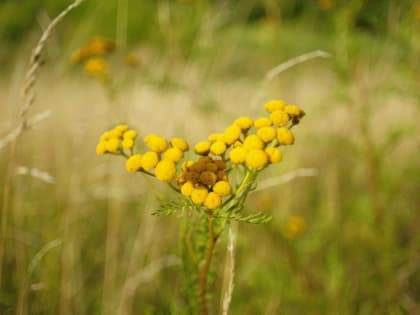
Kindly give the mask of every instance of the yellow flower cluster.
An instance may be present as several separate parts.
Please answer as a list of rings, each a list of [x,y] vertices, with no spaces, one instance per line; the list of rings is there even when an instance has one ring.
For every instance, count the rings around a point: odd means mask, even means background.
[[[297,238],[301,235],[303,234],[306,229],[306,221],[304,217],[296,215],[293,215],[289,217],[285,223],[282,228],[282,233],[284,237],[292,240]]]
[[[100,37],[96,37],[92,39],[79,49],[74,52],[71,57],[71,61],[76,64],[83,63],[84,69],[87,75],[94,77],[98,79],[104,80],[108,79],[109,75],[109,67],[107,62],[104,57],[109,53],[115,49],[115,44],[111,41],[107,39]]]
[[[162,181],[168,182],[172,181],[175,177],[177,169],[177,163],[183,158],[184,154],[189,148],[188,142],[181,138],[174,138],[170,141],[156,134],[152,134],[144,137],[144,143],[148,150],[142,153],[134,153],[135,142],[138,136],[137,130],[129,129],[127,125],[119,125],[107,131],[101,136],[96,148],[97,154],[102,154],[109,153],[122,155],[126,157],[126,170],[129,172],[135,172],[142,171],[154,176]]]
[[[204,156],[211,155],[216,156],[235,164],[243,164],[252,169],[260,169],[266,166],[267,164],[280,162],[282,158],[282,152],[277,148],[281,145],[290,145],[294,143],[294,137],[289,128],[298,123],[305,113],[298,106],[288,104],[284,101],[280,100],[272,100],[263,106],[268,113],[268,117],[261,117],[255,120],[255,121],[248,117],[239,117],[222,133],[211,134],[206,141],[202,141],[197,143],[194,148],[196,154]]]
[[[96,147],[96,153],[100,155],[107,153],[118,154],[122,154],[124,149],[128,150],[132,150],[136,139],[138,134],[135,130],[129,129],[127,125],[117,125],[117,126],[107,131],[102,134],[98,143]]]
[[[305,114],[298,106],[289,104],[280,100],[274,100],[263,105],[268,115],[254,120],[248,117],[239,117],[221,133],[215,133],[208,136],[207,140],[199,142],[194,146],[195,153],[201,157],[197,161],[190,160],[183,163],[179,174],[178,165],[184,157],[184,153],[189,150],[189,145],[186,140],[179,138],[168,139],[156,134],[147,135],[143,139],[145,152],[138,153],[134,152],[135,144],[138,134],[135,130],[129,129],[127,125],[119,125],[107,131],[101,136],[96,148],[98,154],[112,153],[126,157],[126,171],[131,172],[143,172],[169,184],[183,195],[191,199],[194,204],[201,205],[210,210],[216,209],[222,206],[224,198],[234,194],[228,178],[228,171],[235,165],[244,165],[248,171],[261,170],[269,164],[277,163],[282,160],[282,153],[278,148],[283,145],[290,145],[294,143],[294,137],[290,129],[298,123]],[[173,185],[175,182],[179,189]]]
[[[85,62],[84,67],[85,72],[89,75],[100,79],[104,79],[108,77],[109,73],[109,70],[108,65],[105,59],[101,57],[92,57],[94,58],[90,58]]]
[[[94,57],[98,57],[103,56],[115,49],[115,43],[110,40],[105,38],[99,37],[95,37],[89,41],[79,49],[74,52],[71,57],[71,61],[74,63],[80,63]]]
[[[177,179],[177,183],[181,186],[181,192],[183,195],[191,198],[192,202],[198,205],[202,205],[211,210],[215,209],[221,206],[223,197],[230,195],[232,190],[226,174],[226,163],[219,159],[213,159],[210,157],[201,157],[197,162],[189,161],[185,162],[182,168],[183,171]]]

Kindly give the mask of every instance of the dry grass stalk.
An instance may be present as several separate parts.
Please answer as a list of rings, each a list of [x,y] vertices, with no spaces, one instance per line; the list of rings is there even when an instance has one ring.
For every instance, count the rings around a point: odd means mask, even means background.
[[[41,65],[41,56],[44,48],[54,29],[63,18],[71,11],[81,4],[85,0],[76,0],[58,15],[47,27],[42,34],[29,59],[29,68],[26,73],[22,91],[22,105],[18,121],[17,127],[7,134],[5,138],[0,141],[0,149],[8,144],[12,145],[10,149],[8,163],[5,176],[5,181],[1,216],[0,251],[0,285],[1,287],[3,260],[9,208],[9,197],[11,190],[11,179],[13,174],[16,151],[16,143],[19,137],[31,124],[27,117],[28,112],[35,98],[34,86],[36,82],[39,69]],[[21,303],[25,303],[24,299],[20,299],[17,308],[17,314],[20,310],[25,311],[25,306]]]
[[[226,273],[228,277],[227,282],[227,286],[225,290],[224,289],[225,293],[223,297],[222,306],[222,315],[228,315],[230,305],[232,297],[234,287],[235,265],[235,250],[236,238],[235,233],[232,226],[229,226],[228,242],[227,251],[227,260],[225,265],[227,270],[226,269]]]
[[[313,168],[300,168],[282,175],[280,176],[275,177],[262,181],[258,186],[253,192],[259,191],[286,183],[300,177],[311,177],[316,176],[320,173],[317,169]]]
[[[276,66],[268,71],[265,76],[259,88],[255,94],[251,103],[251,108],[257,108],[261,102],[262,97],[264,92],[264,88],[277,76],[283,72],[297,65],[315,58],[330,58],[331,56],[330,54],[324,51],[320,50],[316,50],[311,52],[300,55],[294,58],[288,60]]]

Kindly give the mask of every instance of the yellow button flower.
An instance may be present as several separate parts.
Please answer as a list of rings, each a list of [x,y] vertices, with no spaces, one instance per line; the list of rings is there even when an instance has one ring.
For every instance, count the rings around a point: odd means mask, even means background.
[[[112,134],[112,132],[111,131],[107,131],[103,133],[100,138],[100,141],[104,141],[108,140],[113,137]]]
[[[119,139],[115,138],[112,138],[105,142],[106,149],[108,152],[115,153],[120,149],[120,143]]]
[[[166,139],[160,136],[152,134],[153,135],[149,135],[144,138],[144,141],[150,150],[155,152],[160,153],[166,150],[168,146],[168,143]]]
[[[259,149],[254,149],[256,150],[251,150],[247,153],[246,160],[246,164],[251,168],[258,169],[263,167],[268,163],[268,159],[267,155],[263,150]]]
[[[203,184],[208,186],[212,186],[216,181],[217,179],[217,175],[213,172],[209,171],[205,171],[201,173],[199,177],[199,181]]]
[[[294,137],[292,133],[289,129],[282,127],[277,130],[277,139],[280,144],[286,145],[290,145],[294,143]]]
[[[186,140],[185,140],[181,138],[173,138],[171,141],[172,146],[179,149],[184,152],[188,151],[189,147],[189,145]]]
[[[212,144],[210,148],[210,152],[214,154],[215,155],[220,155],[224,154],[227,148],[226,149],[226,144],[222,141],[218,140]]]
[[[118,125],[113,129],[120,131],[122,133],[126,132],[128,130],[128,126],[126,125]]]
[[[284,236],[289,239],[295,239],[302,234],[303,234],[306,228],[306,221],[303,216],[291,215],[287,220],[287,221],[283,227],[282,230]]]
[[[265,149],[265,151],[267,154],[269,158],[269,162],[272,163],[277,163],[281,161],[282,159],[282,155],[281,151],[277,148],[273,147],[269,147]]]
[[[100,57],[95,57],[87,60],[84,66],[84,70],[88,75],[100,78],[107,78],[109,72],[108,65],[105,59],[104,59]]]
[[[122,142],[122,146],[124,149],[128,149],[128,150],[133,148],[134,147],[134,143],[133,139],[129,138],[124,138]]]
[[[284,111],[280,110],[276,110],[271,113],[270,117],[273,122],[273,124],[279,127],[283,127],[284,126],[288,123],[290,119],[288,114]]]
[[[158,153],[151,151],[144,153],[143,155],[141,163],[142,168],[147,171],[151,170],[152,169],[156,166],[159,161]]]
[[[105,154],[107,151],[106,147],[106,143],[105,141],[101,141],[97,144],[96,149],[96,153],[99,155]]]
[[[201,155],[207,155],[209,153],[210,147],[210,142],[206,141],[201,141],[196,144],[194,148],[195,149],[195,153]]]
[[[285,112],[293,116],[301,117],[300,116],[302,115],[303,111],[296,105],[287,105],[284,110],[285,110]]]
[[[222,197],[230,195],[232,190],[230,185],[229,182],[225,181],[221,180],[223,181],[218,181],[213,187],[213,191]]]
[[[272,124],[272,122],[270,118],[266,117],[262,117],[256,120],[255,119],[254,126],[257,128],[265,127],[267,126],[271,126]]]
[[[265,110],[270,113],[271,113],[277,110],[283,110],[287,104],[285,101],[281,100],[272,100],[268,102],[264,105]]]
[[[256,135],[252,134],[246,137],[244,141],[243,147],[248,150],[257,149],[262,149],[264,145],[264,144],[260,138]]]
[[[176,174],[176,167],[174,163],[172,161],[164,159],[159,162],[156,166],[155,173],[156,178],[162,181],[170,182],[175,176]]]
[[[233,144],[236,140],[238,140],[241,135],[242,132],[240,127],[236,125],[231,125],[225,129],[224,136],[224,141],[229,145]]]
[[[240,117],[234,121],[234,124],[238,126],[243,130],[246,130],[252,127],[253,123],[253,120],[251,118],[247,117]]]
[[[219,141],[219,140],[222,141],[224,140],[224,136],[223,133],[213,133],[208,136],[208,141],[212,142]]]
[[[120,130],[115,128],[111,130],[110,131],[110,138],[120,138],[122,137],[122,133],[124,133]]]
[[[236,164],[240,164],[246,161],[247,150],[245,148],[241,147],[235,147],[237,148],[233,148],[229,153],[229,157],[232,163]]]
[[[181,168],[183,171],[187,171],[187,169],[195,163],[193,160],[189,160],[187,161],[186,161],[182,164]]]
[[[192,200],[194,204],[202,204],[205,200],[208,194],[208,192],[207,188],[203,187],[197,187],[199,188],[194,188],[191,194],[191,200]]]
[[[133,130],[128,130],[123,133],[123,138],[126,139],[133,139],[133,140],[137,138],[138,134],[137,131]]]
[[[164,159],[167,159],[176,163],[182,159],[184,154],[182,150],[176,147],[173,147],[166,150],[163,155]]]
[[[128,158],[125,165],[128,172],[135,172],[141,169],[142,163],[141,165],[142,160],[142,156],[139,154],[135,154]]]
[[[221,197],[217,194],[213,192],[209,192],[204,202],[204,206],[209,209],[211,210],[216,209],[221,206]]]
[[[182,195],[189,197],[192,193],[194,189],[194,185],[189,181],[188,181],[182,185],[181,190]]]
[[[276,132],[274,128],[272,127],[263,127],[257,130],[257,135],[263,142],[268,143],[275,139],[276,135]]]

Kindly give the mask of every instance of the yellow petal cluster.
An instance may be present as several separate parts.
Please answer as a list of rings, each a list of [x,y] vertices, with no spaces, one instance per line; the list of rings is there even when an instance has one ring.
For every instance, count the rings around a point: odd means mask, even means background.
[[[87,59],[94,57],[103,56],[115,49],[115,43],[110,40],[105,38],[99,37],[95,37],[86,43],[79,49],[74,52],[71,57],[71,61],[74,63],[79,63]]]
[[[298,106],[289,104],[281,100],[275,100],[265,103],[264,107],[268,114],[255,120],[246,116],[239,117],[221,133],[210,134],[205,141],[200,141],[193,147],[193,151],[201,157],[181,163],[190,146],[184,138],[173,138],[169,141],[165,138],[156,134],[150,134],[142,139],[147,150],[136,153],[136,141],[139,136],[137,131],[125,125],[118,125],[102,134],[96,148],[97,154],[103,154],[110,153],[126,157],[126,171],[131,172],[143,172],[169,184],[193,203],[204,207],[209,210],[214,210],[222,207],[224,199],[235,194],[229,181],[229,172],[237,167],[257,171],[282,160],[282,153],[278,147],[285,145],[290,145],[294,143],[294,136],[290,129],[298,123],[305,114]],[[178,163],[183,166],[178,168]]]
[[[95,78],[105,79],[108,77],[109,73],[109,69],[108,64],[104,58],[100,57],[92,57],[87,60],[84,65],[84,69],[86,73],[90,76],[97,77]]]
[[[100,139],[96,147],[96,153],[100,155],[107,153],[119,154],[127,150],[132,150],[134,147],[137,134],[134,130],[129,130],[127,125],[118,125],[113,128],[103,133],[100,137]],[[132,133],[135,132],[135,134]]]

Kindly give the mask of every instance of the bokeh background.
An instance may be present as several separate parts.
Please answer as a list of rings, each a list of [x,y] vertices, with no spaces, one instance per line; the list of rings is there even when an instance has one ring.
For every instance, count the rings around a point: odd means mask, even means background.
[[[307,114],[295,131],[296,144],[284,151],[284,161],[264,172],[260,180],[275,183],[250,195],[249,208],[273,214],[273,220],[265,225],[239,225],[237,232],[235,288],[229,314],[420,314],[420,83],[420,1],[319,0],[187,0],[181,1],[87,0],[59,23],[44,51],[42,68],[36,84],[36,100],[29,114],[42,119],[30,129],[25,130],[16,143],[15,155],[11,143],[0,150],[1,223],[0,256],[0,314],[185,314],[180,292],[178,218],[151,216],[159,203],[174,196],[166,187],[144,177],[125,173],[123,159],[95,156],[95,146],[100,133],[118,123],[126,122],[143,133],[183,136],[193,143],[205,138],[210,132],[221,131],[240,115],[261,116],[263,103],[273,98],[300,105]],[[66,0],[2,0],[0,4],[0,140],[17,125],[21,103],[21,90],[30,53],[48,23],[70,3]],[[72,53],[97,35],[117,43],[115,51],[108,55],[109,83],[87,76],[82,66],[71,62]],[[331,54],[329,58],[314,58],[284,71],[270,81],[265,78],[270,69],[295,57],[318,49]],[[226,242],[225,235],[216,254],[215,277],[216,289],[222,287]],[[214,291],[211,313],[219,314],[220,290]],[[290,172],[309,170],[311,176],[290,178]]]

